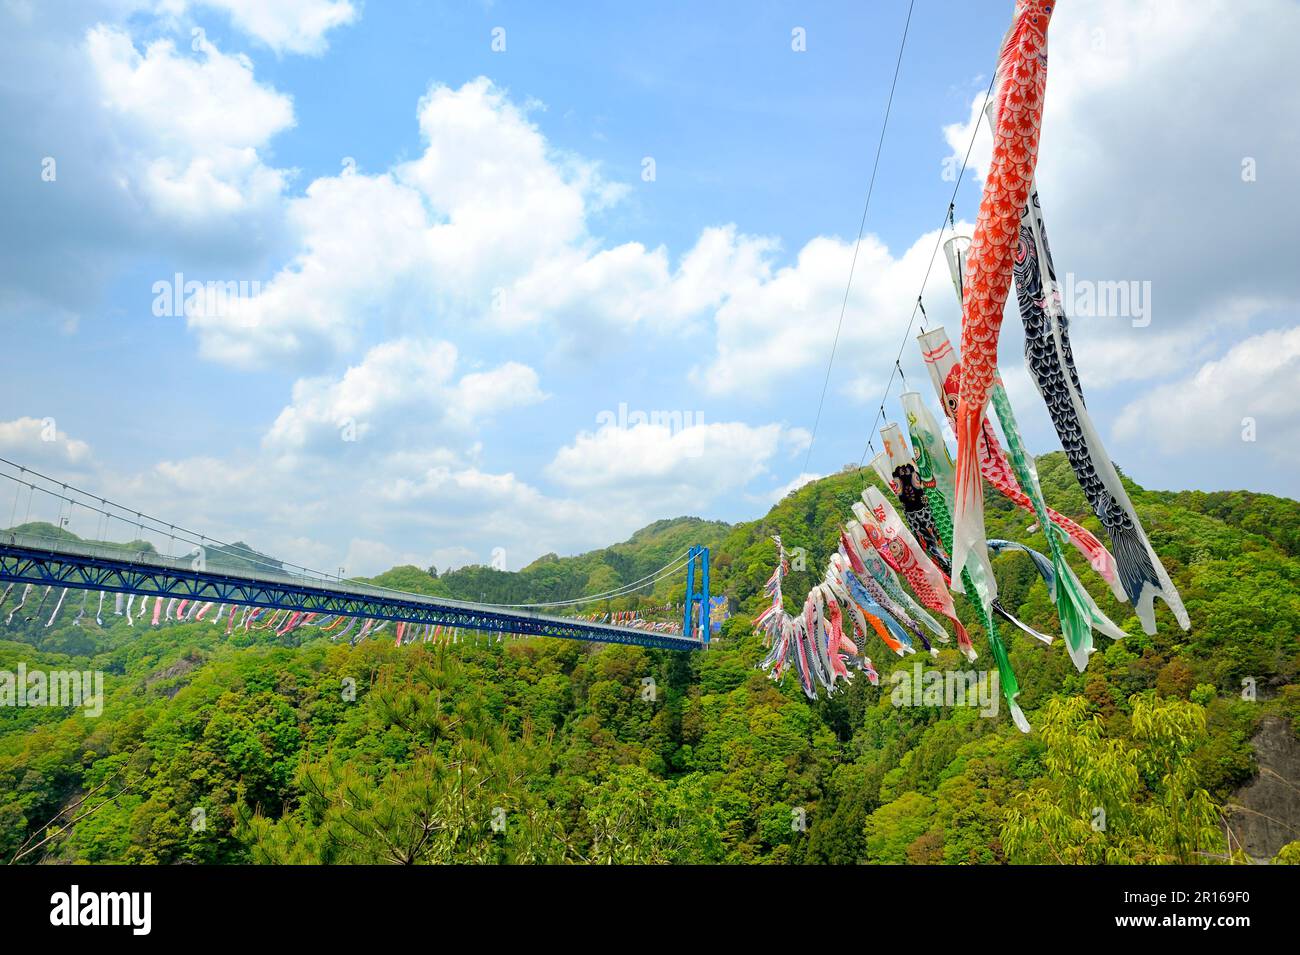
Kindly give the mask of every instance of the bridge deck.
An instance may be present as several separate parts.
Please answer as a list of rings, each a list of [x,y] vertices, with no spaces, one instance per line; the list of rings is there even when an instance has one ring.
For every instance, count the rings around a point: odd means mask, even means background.
[[[142,595],[205,600],[256,607],[382,619],[486,631],[682,650],[700,650],[702,642],[679,634],[660,633],[462,601],[399,592],[348,580],[267,570],[207,566],[194,556],[177,558],[110,545],[59,540],[0,531],[0,582],[7,581]]]

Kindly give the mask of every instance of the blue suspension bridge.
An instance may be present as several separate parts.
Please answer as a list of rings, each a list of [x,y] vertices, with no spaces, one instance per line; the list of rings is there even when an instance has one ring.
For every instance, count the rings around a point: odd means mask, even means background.
[[[50,587],[202,602],[237,607],[356,618],[528,637],[549,637],[690,651],[708,647],[710,627],[709,548],[695,545],[656,572],[602,594],[531,604],[503,605],[460,601],[377,586],[270,559],[247,548],[230,545],[128,509],[0,457],[0,474],[16,486],[8,531],[0,531],[0,584]],[[687,578],[680,633],[565,616],[579,607],[641,592],[683,569]],[[56,534],[28,534],[32,504],[38,493],[59,503]],[[75,518],[95,520],[94,540],[82,539],[67,530]],[[130,544],[108,542],[116,521],[125,525]],[[165,555],[147,539],[151,536],[168,540]],[[22,523],[15,525],[22,497],[28,498]],[[189,550],[181,556],[171,556],[178,543]]]

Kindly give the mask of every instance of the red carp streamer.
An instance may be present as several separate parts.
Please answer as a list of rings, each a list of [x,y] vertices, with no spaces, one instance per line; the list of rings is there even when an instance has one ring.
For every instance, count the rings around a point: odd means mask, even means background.
[[[951,576],[957,581],[969,557],[980,563],[987,579],[994,579],[986,548],[978,445],[990,393],[997,378],[997,347],[1004,306],[1011,286],[1021,213],[1029,197],[1037,159],[1047,72],[1047,27],[1056,3],[1041,0],[1017,0],[1012,26],[1005,38],[997,70],[994,100],[997,118],[992,156],[972,240],[963,285],[963,311],[961,346],[963,369],[956,419],[957,450]]]

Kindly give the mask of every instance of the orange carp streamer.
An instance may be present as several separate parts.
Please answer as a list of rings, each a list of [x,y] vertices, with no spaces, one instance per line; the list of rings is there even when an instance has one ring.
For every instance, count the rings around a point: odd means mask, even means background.
[[[961,348],[963,370],[956,417],[957,452],[951,577],[957,580],[970,557],[983,565],[987,579],[994,579],[986,548],[978,444],[991,390],[997,379],[997,347],[1004,306],[1011,287],[1022,211],[1031,191],[1039,144],[1047,68],[1047,27],[1056,3],[1043,0],[1017,0],[1012,26],[1005,38],[998,65],[994,100],[997,118],[992,156],[967,261],[963,290]]]

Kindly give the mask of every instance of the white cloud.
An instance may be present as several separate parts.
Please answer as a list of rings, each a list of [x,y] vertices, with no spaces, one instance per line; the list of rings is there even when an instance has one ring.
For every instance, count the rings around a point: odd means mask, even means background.
[[[700,424],[677,429],[661,424],[637,424],[631,427],[607,425],[594,432],[580,432],[572,443],[560,449],[547,467],[546,474],[557,483],[584,494],[603,493],[624,497],[653,498],[665,514],[675,506],[696,510],[725,492],[738,490],[763,473],[783,449],[807,446],[807,432],[792,432],[776,424],[752,426],[738,422]]]
[[[1237,447],[1243,455],[1251,447],[1242,440],[1247,418],[1252,419],[1257,446],[1275,459],[1293,466],[1300,461],[1300,395],[1295,387],[1300,378],[1300,328],[1265,332],[1242,341],[1216,360],[1205,363],[1189,377],[1155,389],[1127,405],[1114,425],[1116,436],[1170,453]]]
[[[511,472],[493,472],[450,458],[424,466],[398,453],[370,453],[355,461],[292,460],[283,468],[264,457],[243,461],[197,458],[165,462],[128,477],[101,470],[85,482],[114,499],[146,505],[146,510],[184,526],[201,529],[210,539],[245,541],[276,558],[332,573],[343,565],[349,574],[374,575],[396,564],[435,565],[442,569],[472,563],[489,564],[498,548],[504,550],[508,569],[518,569],[545,552],[573,553],[608,545],[663,515],[663,505],[687,513],[680,500],[654,495],[622,495],[612,491],[550,496]],[[168,548],[166,535],[145,535],[159,547]],[[98,529],[87,523],[72,530],[93,536]],[[115,527],[115,538],[138,533]]]
[[[546,395],[540,389],[537,373],[526,364],[510,361],[492,370],[467,374],[458,382],[447,410],[449,418],[460,419],[468,426],[483,418],[514,408],[537,403],[545,399]]]
[[[853,242],[820,236],[805,244],[793,264],[770,273],[766,268],[752,270],[747,281],[734,288],[716,312],[717,356],[708,367],[696,371],[696,380],[714,394],[735,394],[755,398],[766,396],[800,370],[824,367],[834,341],[853,254]],[[897,258],[874,234],[863,236],[836,352],[833,390],[859,401],[878,398],[889,363],[881,358],[896,353],[909,310],[935,245],[936,232],[925,233]],[[935,317],[955,310],[955,299],[941,264],[933,271],[927,291],[928,308]]]
[[[431,555],[397,549],[382,542],[358,538],[354,538],[349,543],[343,559],[343,566],[349,576],[373,576],[395,566],[407,565],[425,568],[435,561],[431,558],[441,556],[446,567],[446,555]]]
[[[673,268],[666,248],[649,249],[634,241],[607,250],[567,249],[539,263],[504,291],[496,319],[510,325],[549,321],[571,338],[581,338],[586,349],[608,331],[627,332],[639,326],[679,333],[690,320],[703,317],[734,296],[748,290],[768,276],[768,256],[777,246],[773,239],[739,234],[735,225],[704,228],[695,244]]]
[[[146,0],[93,0],[51,3],[0,6],[0,115],[6,118],[0,155],[0,207],[5,210],[5,228],[0,231],[0,309],[6,314],[69,325],[105,314],[107,288],[140,261],[166,261],[166,267],[215,278],[255,278],[266,269],[265,260],[281,239],[282,191],[291,173],[270,163],[267,143],[294,120],[289,99],[255,79],[248,60],[192,42],[189,27]],[[50,163],[51,181],[33,174],[33,162]],[[117,310],[134,303],[129,291],[110,304]]]
[[[401,525],[407,534],[423,535],[453,552],[453,543],[476,554],[474,562],[489,563],[493,549],[504,548],[509,567],[517,569],[541,554],[600,546],[645,524],[642,513],[613,512],[604,506],[605,502],[585,497],[577,499],[547,495],[510,472],[492,473],[477,468],[438,465],[419,472],[392,473],[376,485],[376,495],[389,508],[404,515]]]
[[[227,229],[231,219],[262,211],[279,200],[287,174],[264,164],[259,153],[273,136],[294,124],[292,99],[256,81],[248,57],[224,54],[203,38],[196,39],[198,57],[180,56],[172,40],[162,39],[150,43],[141,55],[126,30],[100,25],[89,31],[84,44],[105,106],[119,118],[121,131],[130,137],[135,155],[121,172],[157,216],[175,218],[195,227],[219,219]]]
[[[266,367],[285,362],[311,367],[355,346],[368,322],[425,332],[469,325],[507,330],[546,325],[556,346],[579,340],[586,345],[638,327],[674,331],[766,278],[772,239],[740,235],[733,225],[704,229],[695,245],[674,266],[666,249],[629,242],[607,249],[588,233],[588,218],[621,198],[625,187],[605,181],[596,165],[551,148],[540,131],[501,89],[481,77],[455,89],[436,85],[420,102],[418,117],[426,148],[419,158],[374,175],[350,171],[316,180],[290,205],[288,223],[299,251],[257,296],[211,315],[201,311],[188,317],[206,357],[242,368]]]
[[[508,473],[487,472],[473,463],[482,450],[474,434],[487,418],[545,398],[533,369],[515,362],[460,374],[456,347],[442,341],[402,339],[378,345],[339,376],[298,380],[291,400],[267,431],[258,450],[228,457],[199,456],[163,461],[133,476],[100,470],[89,483],[122,501],[146,502],[149,510],[221,540],[243,539],[277,558],[330,571],[344,565],[350,574],[375,574],[396,563],[445,566],[490,561],[492,548],[507,545],[522,563],[545,550],[601,543],[610,524],[585,504],[547,496]],[[365,509],[348,506],[359,499],[369,502]],[[344,428],[353,430],[355,441],[344,440]]]
[[[493,472],[451,457],[425,464],[393,454],[371,457],[362,493],[376,505],[368,510],[369,539],[382,540],[397,534],[405,541],[423,541],[437,566],[471,562],[488,563],[497,547],[504,550],[508,568],[517,569],[545,552],[569,553],[608,544],[667,514],[706,512],[723,495],[736,492],[755,476],[762,475],[777,457],[806,447],[808,432],[772,425],[753,427],[737,423],[698,425],[676,431],[657,425],[602,428],[594,434],[583,433],[557,453],[545,473],[565,493],[549,495],[511,472]]]
[[[339,506],[331,495],[321,493],[323,482],[333,479],[329,471],[287,470],[276,468],[267,459],[244,455],[221,458],[205,455],[161,462],[137,472],[125,473],[106,468],[99,469],[89,484],[109,499],[138,508],[158,518],[201,533],[212,540],[231,542],[241,540],[277,559],[319,569],[336,569],[341,551],[337,537],[330,532],[338,520]],[[179,544],[156,532],[114,525],[109,530],[109,538],[143,537],[165,552],[179,553]],[[100,532],[100,527],[72,530],[92,537]]]
[[[10,421],[0,421],[0,454],[22,466],[38,468],[56,466],[65,470],[69,468],[82,469],[92,463],[91,446],[83,440],[73,438],[58,428],[56,419],[50,418],[21,417]]]
[[[426,233],[427,254],[441,275],[440,284],[457,283],[462,294],[501,284],[547,256],[584,238],[586,213],[613,201],[621,191],[604,183],[593,165],[553,150],[540,131],[500,88],[482,76],[456,89],[435,85],[418,105],[419,127],[427,148],[419,158],[398,168],[399,179],[420,191],[438,217]]]
[[[188,6],[218,9],[228,14],[233,25],[242,32],[261,41],[277,53],[320,54],[328,47],[324,35],[331,30],[355,22],[359,10],[348,0],[201,0],[188,4],[183,0],[160,0],[160,9],[180,13]]]
[[[523,275],[560,256],[570,265],[585,242],[585,216],[616,197],[592,166],[554,152],[522,111],[484,77],[454,89],[436,85],[419,104],[419,124],[427,146],[420,158],[374,176],[350,171],[316,180],[290,207],[289,224],[299,251],[259,294],[226,314],[190,316],[190,324],[199,334],[204,355],[240,367],[259,367],[289,361],[310,365],[353,347],[366,323],[381,321],[407,329],[449,328],[467,319],[483,322],[506,300],[501,292]]]
[[[535,370],[514,361],[484,372],[473,372],[454,381],[458,350],[447,341],[400,339],[377,345],[338,378],[321,377],[301,379],[294,384],[292,403],[282,410],[262,442],[264,447],[275,454],[339,449],[341,442],[378,441],[384,449],[402,445],[402,438],[417,432],[427,437],[449,430],[470,431],[490,415],[543,400]]]
[[[293,261],[262,287],[258,296],[240,300],[217,312],[197,311],[186,319],[198,335],[203,357],[239,367],[268,367],[290,361],[311,367],[355,347],[364,322],[381,320],[400,327],[417,327],[425,314],[432,278],[422,250],[426,218],[419,194],[386,176],[345,175],[313,181],[304,196],[289,203],[288,225],[302,248]]]

